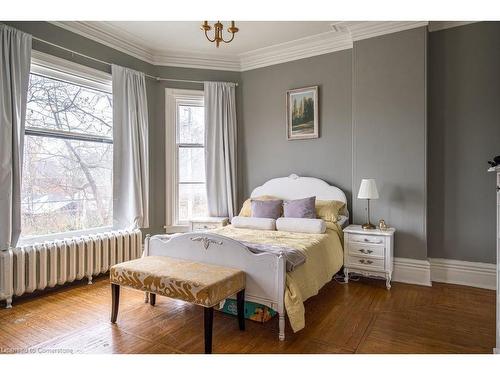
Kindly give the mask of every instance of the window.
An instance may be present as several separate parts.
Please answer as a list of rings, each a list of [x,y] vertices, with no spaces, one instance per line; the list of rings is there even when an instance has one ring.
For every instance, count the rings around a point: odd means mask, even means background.
[[[36,236],[108,226],[112,226],[112,174],[113,156],[112,133],[112,97],[110,87],[63,71],[33,64],[29,83],[26,118],[21,211],[22,215],[22,237]]]
[[[167,95],[168,104],[167,109],[170,113],[171,124],[174,129],[175,134],[172,138],[176,140],[172,160],[173,174],[166,174],[173,180],[170,216],[169,222],[175,226],[182,226],[187,224],[191,218],[206,216],[208,211],[207,204],[205,174],[205,155],[204,140],[205,136],[204,113],[203,92],[182,90],[168,90]]]

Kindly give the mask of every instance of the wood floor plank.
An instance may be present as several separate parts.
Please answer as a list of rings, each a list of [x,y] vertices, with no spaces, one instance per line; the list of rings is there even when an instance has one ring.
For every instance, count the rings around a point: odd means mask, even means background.
[[[245,332],[239,330],[236,317],[218,312],[214,314],[213,353],[491,353],[495,339],[495,291],[438,283],[431,287],[394,283],[390,292],[381,281],[362,278],[349,284],[329,283],[315,296],[306,301],[306,328],[294,334],[287,320],[286,327],[286,341],[278,342],[278,326],[276,317],[265,324],[247,321]],[[201,307],[159,296],[155,307],[144,303],[144,293],[122,287],[117,324],[110,324],[111,293],[108,279],[104,277],[96,280],[93,285],[78,284],[57,289],[39,296],[15,299],[13,309],[0,309],[0,353],[20,351],[48,352],[64,350],[76,353],[203,353],[203,311]]]

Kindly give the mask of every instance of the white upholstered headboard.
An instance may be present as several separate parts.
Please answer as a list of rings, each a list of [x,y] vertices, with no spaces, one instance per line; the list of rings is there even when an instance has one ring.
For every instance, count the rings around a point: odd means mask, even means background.
[[[346,203],[344,215],[349,217],[349,212],[347,206],[347,200],[344,192],[340,189],[327,183],[320,179],[312,177],[300,177],[294,174],[293,174],[288,177],[276,178],[272,179],[257,187],[251,192],[251,197],[256,197],[264,195],[271,195],[283,199],[297,199],[315,196],[319,200],[336,200]]]

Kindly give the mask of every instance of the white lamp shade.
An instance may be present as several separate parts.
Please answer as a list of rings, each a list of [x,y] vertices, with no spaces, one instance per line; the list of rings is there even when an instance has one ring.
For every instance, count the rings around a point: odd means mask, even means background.
[[[376,184],[375,179],[362,179],[360,186],[360,188],[358,194],[358,199],[377,199],[380,197],[379,196]]]

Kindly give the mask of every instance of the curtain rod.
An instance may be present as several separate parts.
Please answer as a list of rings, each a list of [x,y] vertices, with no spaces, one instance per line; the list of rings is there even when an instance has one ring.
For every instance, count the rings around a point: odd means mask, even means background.
[[[93,57],[70,49],[59,45],[34,36],[32,36],[32,39],[36,40],[43,43],[47,44],[74,54],[81,56],[87,59],[92,60],[99,63],[107,65],[111,67],[113,64],[107,61],[99,59]],[[177,82],[196,83],[203,84],[205,81],[196,80],[192,80],[178,79],[159,77],[150,75],[143,72],[147,78],[153,79],[157,81],[170,81]],[[238,82],[234,84],[238,87]]]

